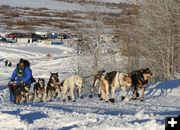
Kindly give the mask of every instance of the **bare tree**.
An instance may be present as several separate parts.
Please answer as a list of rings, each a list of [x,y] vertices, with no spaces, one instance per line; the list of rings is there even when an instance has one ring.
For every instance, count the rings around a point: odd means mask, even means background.
[[[179,33],[177,28],[179,28],[180,27],[179,23],[180,11],[180,5],[179,1],[175,0],[147,0],[142,4],[141,4],[139,12],[139,16],[136,21],[135,31],[136,37],[138,41],[139,48],[141,51],[142,59],[144,58],[150,67],[154,68],[155,75],[163,79],[169,79],[174,78],[174,74],[176,70],[179,74],[179,70],[175,69],[175,67],[177,63],[176,61],[180,60],[178,56],[177,55],[177,51],[179,47],[178,35]]]
[[[85,3],[85,10],[87,13],[86,20],[76,28],[80,37],[77,45],[78,55],[81,56],[83,56],[84,59],[86,54],[87,55],[89,59],[86,59],[86,62],[89,64],[93,63],[92,64],[91,69],[92,69],[92,73],[95,74],[98,70],[99,68],[98,63],[100,56],[100,47],[102,43],[101,40],[101,36],[104,32],[105,26],[103,22],[103,10],[101,9],[102,5],[97,4],[101,1],[99,0],[91,0],[87,6]],[[82,57],[80,58],[82,61]]]

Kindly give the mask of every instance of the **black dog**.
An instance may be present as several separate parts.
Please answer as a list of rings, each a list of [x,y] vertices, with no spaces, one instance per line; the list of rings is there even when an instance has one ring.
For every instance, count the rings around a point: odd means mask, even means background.
[[[142,69],[134,71],[129,74],[131,74],[132,84],[134,90],[133,91],[133,99],[136,100],[137,98],[138,96],[139,98],[138,88],[142,90],[141,96],[140,99],[142,101],[144,100],[144,96],[145,86],[146,85],[148,84],[148,80],[152,77],[152,74],[150,70],[148,69],[150,68],[145,68],[147,69]]]
[[[34,84],[34,88],[33,89],[35,96],[35,98],[39,99],[42,103],[45,92],[45,79],[41,78],[38,78],[38,82]]]

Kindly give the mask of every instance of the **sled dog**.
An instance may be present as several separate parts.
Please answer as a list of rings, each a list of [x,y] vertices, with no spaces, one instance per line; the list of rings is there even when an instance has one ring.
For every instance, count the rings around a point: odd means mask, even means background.
[[[109,72],[102,76],[101,79],[100,90],[101,88],[101,100],[106,100],[104,101],[108,102],[108,100],[113,103],[114,101],[115,91],[118,86],[121,88],[122,92],[122,100],[124,100],[126,96],[127,92],[126,91],[130,89],[132,83],[131,76],[129,74],[123,73],[116,71],[111,71],[113,72]],[[111,91],[111,97],[109,100],[109,94]]]
[[[63,101],[65,101],[67,96],[70,96],[67,98],[71,99],[70,98],[75,102],[74,92],[77,88],[78,89],[78,93],[80,98],[82,98],[82,91],[83,85],[83,81],[81,77],[77,75],[73,75],[71,76],[65,80],[64,80],[62,89]]]
[[[43,100],[43,98],[45,94],[45,79],[41,78],[38,78],[38,80],[34,85],[33,91],[36,99],[37,99],[42,102]]]

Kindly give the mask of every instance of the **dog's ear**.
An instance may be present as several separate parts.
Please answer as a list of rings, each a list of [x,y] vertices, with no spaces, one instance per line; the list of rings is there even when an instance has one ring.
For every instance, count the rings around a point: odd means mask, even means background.
[[[144,72],[144,69],[142,68],[138,71],[143,72]]]
[[[124,75],[123,78],[124,81],[126,81],[128,76],[126,75]]]
[[[81,79],[78,75],[73,76],[75,77],[75,81],[76,79],[77,81]]]
[[[149,71],[149,68],[144,69],[147,71]]]
[[[102,72],[103,73],[107,72],[103,69]]]
[[[43,85],[45,85],[45,79],[43,78],[42,77]]]
[[[56,74],[58,77],[58,72]]]

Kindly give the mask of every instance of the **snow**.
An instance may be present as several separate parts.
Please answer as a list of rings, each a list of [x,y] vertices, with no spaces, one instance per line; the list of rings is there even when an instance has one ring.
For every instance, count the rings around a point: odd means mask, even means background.
[[[0,46],[0,129],[6,130],[15,129],[50,129],[73,130],[126,130],[164,130],[165,126],[165,117],[171,115],[175,116],[180,115],[180,79],[149,84],[145,93],[145,101],[143,102],[128,100],[122,102],[118,92],[116,94],[116,102],[113,104],[102,102],[96,97],[89,99],[87,91],[83,93],[84,97],[83,99],[77,99],[76,102],[62,102],[62,99],[56,99],[52,102],[45,102],[37,103],[39,102],[24,103],[17,105],[9,102],[9,93],[6,85],[12,72],[20,58],[25,58],[30,60],[34,78],[43,77],[47,81],[51,72],[59,72],[59,76],[61,81],[72,74],[76,73],[77,66],[76,59],[76,51],[67,45],[48,45],[40,43],[26,44],[6,44],[1,43]],[[4,61],[3,57],[11,61],[14,66],[10,68],[4,66]],[[50,53],[54,59],[50,60],[45,56]],[[84,86],[86,90],[88,90],[88,86]]]
[[[9,5],[15,7],[25,7],[38,8],[42,8],[40,7],[45,8],[51,9],[62,10],[60,11],[65,10],[69,10],[81,8],[83,7],[78,4],[72,4],[71,2],[71,4],[64,2],[59,2],[52,0],[0,0],[0,4],[5,5]]]
[[[120,2],[125,3],[132,3],[136,1],[134,0],[101,0],[102,2],[115,3],[122,3]]]
[[[83,6],[79,4],[73,3],[69,3],[60,1],[50,0],[0,0],[0,5],[9,5],[13,7],[22,7],[39,8],[45,8],[53,10],[64,11],[68,10],[73,11],[71,10],[82,11],[86,11],[86,7]],[[113,9],[109,9],[105,7],[101,6],[99,6],[101,11],[106,12],[119,12],[119,10]],[[92,5],[87,5],[90,6]]]

